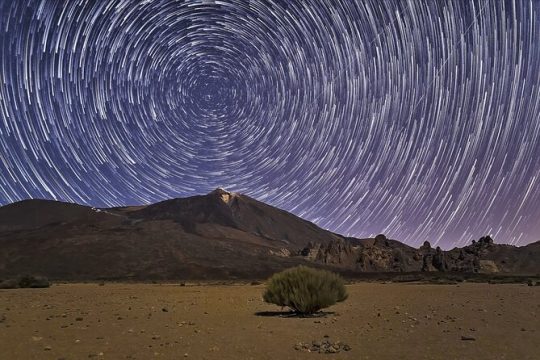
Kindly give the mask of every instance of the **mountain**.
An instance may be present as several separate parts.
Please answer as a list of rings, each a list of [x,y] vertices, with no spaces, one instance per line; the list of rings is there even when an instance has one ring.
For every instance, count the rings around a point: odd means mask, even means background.
[[[208,194],[168,200],[150,205],[100,209],[49,200],[27,200],[0,207],[0,279],[25,274],[43,275],[56,280],[137,279],[245,279],[262,278],[282,269],[299,264],[308,264],[340,271],[367,272],[450,271],[479,272],[540,273],[540,242],[523,247],[496,244],[485,238],[467,247],[445,251],[433,249],[427,244],[417,249],[380,235],[373,239],[347,238],[323,229],[292,214],[260,202],[245,195],[217,189]]]
[[[311,239],[326,244],[340,237],[296,216],[243,195],[217,189],[208,195],[163,201],[154,205],[100,209],[47,200],[27,200],[5,206],[0,209],[0,278],[27,273],[45,275],[52,279],[76,280],[85,279],[102,279],[249,278],[264,277],[276,271],[299,263],[299,259],[288,257],[290,253],[302,247]]]

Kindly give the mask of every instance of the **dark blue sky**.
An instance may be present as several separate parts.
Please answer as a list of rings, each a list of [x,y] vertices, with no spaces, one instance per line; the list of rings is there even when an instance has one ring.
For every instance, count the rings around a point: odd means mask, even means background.
[[[27,198],[48,198],[100,206],[144,203],[208,192],[218,186],[241,192],[294,213],[340,233],[361,237],[382,232],[413,245],[428,240],[447,248],[490,233],[498,241],[522,245],[540,238],[540,1],[233,1],[125,1],[23,1],[0,0],[0,205]]]

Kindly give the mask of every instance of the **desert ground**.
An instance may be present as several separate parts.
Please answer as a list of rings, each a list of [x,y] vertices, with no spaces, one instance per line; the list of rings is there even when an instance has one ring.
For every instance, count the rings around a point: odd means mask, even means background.
[[[56,284],[47,289],[0,290],[0,345],[1,359],[301,359],[540,359],[540,287],[511,284],[470,284],[448,285],[359,283],[348,286],[349,299],[328,309],[329,313],[325,317],[302,318],[280,315],[281,308],[262,302],[263,285],[127,284]],[[334,354],[321,354],[295,348],[296,344],[325,340],[339,341],[350,346],[350,350]]]

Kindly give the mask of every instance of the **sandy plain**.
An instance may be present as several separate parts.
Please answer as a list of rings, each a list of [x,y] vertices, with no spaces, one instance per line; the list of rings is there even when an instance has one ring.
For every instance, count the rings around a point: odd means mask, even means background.
[[[348,286],[349,299],[328,309],[331,313],[323,317],[303,318],[279,316],[280,308],[263,302],[261,296],[265,285],[227,285],[119,284],[56,284],[47,289],[0,290],[0,359],[280,359],[540,359],[540,287],[511,284],[470,284],[448,285],[359,283]],[[296,344],[322,340],[326,337],[335,341],[340,340],[352,349],[334,354],[321,354],[295,349]]]

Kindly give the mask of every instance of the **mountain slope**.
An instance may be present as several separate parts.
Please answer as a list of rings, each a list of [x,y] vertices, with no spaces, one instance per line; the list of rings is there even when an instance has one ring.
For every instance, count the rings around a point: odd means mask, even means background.
[[[239,230],[248,234],[267,240],[273,245],[294,249],[303,246],[310,241],[325,243],[338,239],[336,235],[292,214],[260,202],[242,194],[231,193],[221,189],[217,189],[207,195],[169,200],[158,203],[130,213],[128,217],[143,220],[171,220],[181,224],[185,231],[203,235],[207,235],[216,225]]]
[[[76,204],[66,203],[56,201],[35,199],[37,200],[26,200],[0,207],[0,232],[5,231],[23,230],[36,229],[45,226],[51,226],[66,223],[76,224],[75,223],[85,224],[100,223],[112,220],[111,215],[92,208]]]
[[[310,238],[325,244],[340,237],[286,212],[272,207],[240,194],[231,193],[218,189],[207,195],[168,200],[148,206],[96,209],[79,205],[43,200],[29,200],[0,207],[0,278],[26,273],[42,274],[57,279],[133,278],[138,279],[165,278],[225,278],[263,276],[298,263],[298,259],[286,257],[289,253],[305,245]]]

